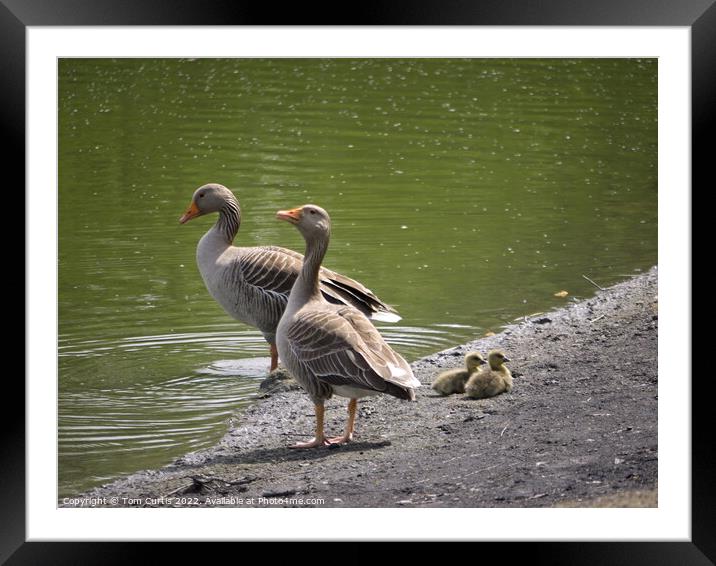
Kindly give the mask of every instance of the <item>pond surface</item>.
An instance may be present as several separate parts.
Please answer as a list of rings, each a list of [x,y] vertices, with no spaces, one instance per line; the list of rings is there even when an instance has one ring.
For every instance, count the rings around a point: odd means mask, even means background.
[[[399,324],[379,324],[387,341],[410,361],[496,330],[518,317],[552,309],[596,291],[583,274],[605,287],[657,264],[657,60],[648,59],[364,59],[120,59],[64,59],[59,61],[59,497],[70,495],[126,473],[162,465],[184,453],[214,444],[226,430],[228,420],[254,399],[269,362],[267,346],[257,331],[229,318],[206,292],[195,264],[195,244],[216,218],[202,217],[182,226],[177,223],[197,186],[218,181],[235,191],[244,214],[237,245],[276,244],[304,251],[298,231],[274,218],[275,211],[311,202],[328,209],[334,225],[326,265],[362,281],[403,315]]]

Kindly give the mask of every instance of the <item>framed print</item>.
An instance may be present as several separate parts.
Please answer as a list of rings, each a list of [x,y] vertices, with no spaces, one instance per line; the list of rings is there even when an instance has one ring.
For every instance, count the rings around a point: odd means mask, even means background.
[[[138,6],[3,3],[4,129],[16,138],[5,158],[26,189],[26,418],[8,421],[1,557],[9,562],[114,562],[143,557],[142,541],[422,541],[499,542],[483,548],[504,558],[526,549],[542,563],[706,562],[713,558],[713,449],[691,369],[691,179],[702,177],[713,117],[715,8],[705,1],[656,9],[636,1],[594,9],[585,3],[560,3],[551,9],[422,5],[362,12],[344,25],[269,21],[262,15],[189,3],[179,11],[152,4]],[[240,304],[238,280],[215,272],[230,254],[259,254],[269,245],[313,253],[301,221],[307,210],[328,217],[325,264],[339,281],[317,292],[330,317],[368,302],[393,322],[352,323],[341,362],[294,362],[299,340],[276,320],[266,328]],[[512,371],[504,388],[489,394],[442,395],[432,386],[440,372],[461,365],[473,349],[483,351],[485,371],[501,372],[498,355]],[[309,278],[306,264],[293,263],[276,277]],[[323,323],[307,333],[313,358],[316,335],[333,328]],[[277,359],[292,371],[272,373]]]

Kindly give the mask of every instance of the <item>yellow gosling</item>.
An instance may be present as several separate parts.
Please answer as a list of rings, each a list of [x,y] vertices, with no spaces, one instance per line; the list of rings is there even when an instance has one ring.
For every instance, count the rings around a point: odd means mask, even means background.
[[[485,398],[492,397],[505,392],[509,392],[512,390],[513,380],[510,370],[503,364],[510,361],[501,350],[491,350],[488,355],[488,365],[482,368],[477,372],[471,375],[465,386],[465,392],[468,397],[475,398]]]
[[[478,371],[480,367],[486,363],[482,355],[478,352],[469,352],[465,357],[465,369],[460,368],[445,371],[436,378],[432,384],[432,388],[439,393],[444,396],[456,393],[465,393],[465,385],[471,375]]]

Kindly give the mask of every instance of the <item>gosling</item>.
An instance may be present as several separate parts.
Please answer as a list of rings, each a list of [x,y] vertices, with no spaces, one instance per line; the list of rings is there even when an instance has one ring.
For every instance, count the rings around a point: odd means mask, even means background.
[[[436,378],[432,384],[432,389],[444,396],[456,393],[464,393],[466,384],[471,375],[478,371],[480,367],[486,363],[482,355],[478,352],[469,352],[465,357],[465,363],[466,369],[454,369],[443,372]]]
[[[491,350],[488,354],[488,362],[489,366],[485,366],[471,376],[465,386],[465,392],[468,397],[475,398],[486,398],[495,396],[504,392],[511,392],[513,383],[511,371],[503,364],[510,361],[502,351],[498,350]]]

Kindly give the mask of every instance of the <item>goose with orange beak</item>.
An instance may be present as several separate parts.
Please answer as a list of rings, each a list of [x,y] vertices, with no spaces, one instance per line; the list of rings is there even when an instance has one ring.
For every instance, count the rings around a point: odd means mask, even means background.
[[[407,362],[386,343],[378,331],[361,311],[350,305],[339,305],[328,302],[320,291],[320,276],[321,264],[329,244],[331,223],[328,213],[317,205],[309,205],[277,212],[277,218],[293,224],[305,239],[306,250],[301,271],[291,292],[286,309],[277,327],[277,344],[279,355],[289,371],[310,396],[315,406],[316,418],[315,436],[312,440],[295,444],[292,448],[309,448],[332,444],[343,444],[352,440],[358,399],[365,396],[383,393],[405,400],[415,400],[415,388],[421,386]],[[324,431],[324,402],[335,395],[348,398],[348,419],[343,436],[328,438]]]
[[[207,290],[230,316],[258,329],[270,346],[272,371],[278,367],[278,352],[276,346],[276,328],[286,306],[291,289],[300,273],[303,257],[297,252],[277,246],[237,247],[232,245],[241,224],[241,210],[238,201],[232,192],[223,185],[212,183],[200,187],[194,192],[190,205],[178,221],[182,224],[210,213],[218,213],[219,217],[216,223],[199,241],[196,253],[197,264]],[[390,322],[399,321],[400,317],[392,307],[382,301],[369,289],[357,281],[322,267],[318,275],[320,292],[327,301],[338,304],[350,304],[372,319]]]

